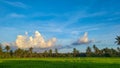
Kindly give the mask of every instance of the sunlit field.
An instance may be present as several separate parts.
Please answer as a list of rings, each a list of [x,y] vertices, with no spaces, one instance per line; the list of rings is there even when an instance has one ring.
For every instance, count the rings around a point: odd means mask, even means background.
[[[13,59],[9,58],[11,59],[0,59],[0,68],[120,68],[120,58],[11,58]]]

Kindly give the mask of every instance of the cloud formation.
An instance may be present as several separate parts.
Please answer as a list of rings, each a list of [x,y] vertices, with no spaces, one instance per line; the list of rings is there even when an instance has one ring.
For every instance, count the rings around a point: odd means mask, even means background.
[[[29,47],[38,48],[48,48],[54,46],[57,40],[56,38],[49,39],[48,41],[45,41],[41,34],[37,31],[35,31],[35,33],[33,37],[31,36],[29,37],[27,32],[26,31],[25,35],[18,35],[16,41],[16,46],[19,48],[31,48]]]
[[[25,18],[26,16],[21,14],[13,13],[12,13],[8,15],[9,17],[16,18]]]
[[[7,4],[15,7],[25,8],[29,7],[27,5],[21,2],[16,2],[6,1],[2,1]]]
[[[83,37],[78,39],[77,41],[72,43],[72,45],[79,45],[84,44],[88,44],[92,42],[93,41],[88,39],[88,34],[89,33],[85,32]]]

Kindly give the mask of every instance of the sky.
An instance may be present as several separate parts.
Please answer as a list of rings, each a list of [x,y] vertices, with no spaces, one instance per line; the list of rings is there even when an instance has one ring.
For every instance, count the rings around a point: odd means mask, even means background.
[[[93,44],[97,44],[95,45],[100,48],[110,47],[108,48],[113,48],[120,47],[114,43],[116,35],[120,35],[120,0],[0,0],[0,42],[2,43],[6,43],[16,42],[18,36],[21,35],[25,35],[25,32],[28,32],[28,36],[34,36],[36,31],[43,37],[45,42],[43,43],[47,44],[49,42],[46,40],[50,40],[51,42],[51,38],[55,38],[57,40],[55,44],[54,45],[62,46],[63,47],[59,50],[62,52],[69,52],[72,48],[76,48],[81,51],[85,51],[86,47],[88,46],[92,47]],[[87,31],[87,38],[84,37],[85,35]],[[83,40],[82,43],[83,41],[85,42],[81,44],[81,39]],[[75,45],[71,45],[74,43],[79,43]],[[86,39],[82,39],[83,37]],[[87,42],[84,41],[86,41],[87,39]]]

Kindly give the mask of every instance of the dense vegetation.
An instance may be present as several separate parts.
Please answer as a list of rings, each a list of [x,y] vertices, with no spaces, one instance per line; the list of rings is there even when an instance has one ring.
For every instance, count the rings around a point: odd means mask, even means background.
[[[3,58],[13,58],[11,57],[16,58],[14,57],[18,58],[16,57],[21,58],[27,58],[27,57],[31,58],[36,57],[36,58],[43,57],[120,57],[120,48],[119,47],[116,49],[110,48],[112,49],[107,48],[101,49],[101,50],[94,45],[93,46],[94,51],[92,51],[90,47],[87,47],[86,52],[85,53],[79,52],[80,51],[75,48],[72,49],[74,50],[70,53],[59,53],[57,49],[54,50],[54,51],[51,49],[47,51],[46,49],[43,53],[33,52],[33,48],[29,48],[28,50],[24,50],[19,48],[14,51],[10,50],[10,47],[8,46],[5,47],[6,51],[1,51],[3,50],[0,46],[0,57]]]
[[[86,52],[82,53],[78,50],[75,48],[72,49],[74,50],[70,53],[60,53],[59,54],[58,49],[55,49],[54,51],[51,49],[47,51],[46,49],[43,53],[33,52],[33,48],[32,47],[27,50],[21,49],[19,48],[13,51],[14,50],[11,50],[10,46],[7,45],[5,48],[2,48],[2,44],[0,44],[0,58],[27,58],[27,57],[31,58],[35,58],[36,56],[36,58],[43,57],[120,57],[120,48],[119,47],[116,49],[111,48],[111,49],[108,48],[100,49],[94,45],[93,46],[94,51],[92,51],[92,49],[88,46],[86,50]],[[120,36],[118,36],[114,39],[116,39],[116,42],[119,46],[120,44]]]

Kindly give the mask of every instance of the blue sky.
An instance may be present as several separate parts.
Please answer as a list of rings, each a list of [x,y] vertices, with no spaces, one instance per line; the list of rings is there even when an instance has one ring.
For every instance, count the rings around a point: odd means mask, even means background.
[[[22,34],[24,34],[26,31],[30,33],[28,34],[31,35],[37,30],[43,35],[46,40],[52,37],[56,37],[58,41],[57,40],[57,44],[62,45],[68,45],[73,41],[77,40],[79,37],[83,36],[84,32],[88,32],[88,35],[89,39],[92,39],[96,41],[100,41],[98,44],[97,42],[95,43],[89,44],[90,47],[92,44],[96,44],[99,48],[110,47],[118,47],[114,43],[116,35],[120,35],[120,0],[0,0],[0,42],[14,42],[16,39],[17,35]],[[74,46],[79,49],[84,49],[81,51],[84,51],[87,45],[82,45],[78,46]],[[65,51],[67,50],[65,49],[64,49]]]

